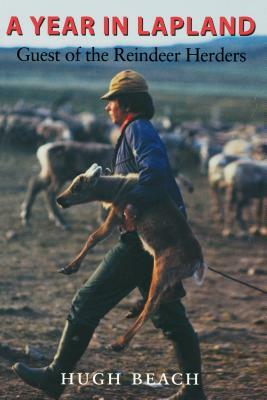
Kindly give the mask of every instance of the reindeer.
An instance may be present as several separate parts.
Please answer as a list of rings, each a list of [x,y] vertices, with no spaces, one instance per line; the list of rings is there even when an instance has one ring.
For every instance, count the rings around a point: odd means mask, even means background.
[[[241,159],[246,161],[249,160],[252,154],[253,147],[248,141],[241,139],[235,139],[227,142],[224,146],[221,152],[211,157],[208,162],[208,179],[211,193],[212,211],[215,220],[224,221],[224,209],[222,205],[222,198],[225,192],[224,170],[227,165],[233,162]]]
[[[61,120],[53,120],[52,118],[48,117],[45,119],[37,125],[36,131],[39,136],[46,142],[51,142],[54,140],[70,140],[72,139],[72,135],[71,131],[68,126],[67,123]]]
[[[224,172],[224,168],[231,163],[239,159],[239,156],[230,155],[226,155],[221,153],[215,155],[209,160],[208,167],[208,179],[210,191],[211,199],[211,208],[214,221],[220,221],[220,222],[224,221],[224,199],[225,189]]]
[[[47,202],[49,219],[55,222],[56,226],[66,228],[67,225],[56,204],[56,196],[60,189],[67,181],[71,180],[86,169],[89,164],[95,162],[100,163],[108,168],[111,163],[113,151],[113,146],[108,144],[90,143],[82,143],[71,141],[63,142],[48,143],[40,146],[37,152],[37,157],[41,166],[41,170],[38,176],[33,177],[29,182],[28,187],[27,194],[25,199],[21,206],[20,216],[23,225],[27,225],[30,219],[32,206],[38,193],[45,191]]]
[[[231,236],[234,219],[236,219],[243,235],[247,235],[247,227],[243,217],[243,208],[250,204],[251,200],[256,199],[258,200],[256,222],[255,226],[251,227],[250,232],[254,234],[258,233],[263,235],[267,235],[267,230],[263,223],[266,222],[267,210],[266,200],[267,200],[267,161],[243,160],[238,160],[225,167],[223,172],[226,191],[225,227],[223,232],[224,236]]]
[[[150,288],[147,300],[143,310],[136,320],[131,328],[112,345],[113,350],[119,351],[128,345],[130,341],[146,320],[157,308],[159,304],[170,301],[174,298],[177,285],[182,279],[190,277],[194,274],[199,278],[203,278],[204,266],[203,256],[200,245],[191,230],[186,220],[173,200],[167,194],[161,201],[152,205],[137,217],[136,222],[137,230],[144,246],[154,257],[154,265]],[[107,176],[102,176],[102,168],[94,163],[87,171],[74,179],[72,183],[57,199],[58,204],[64,208],[83,203],[98,201],[110,203],[110,210],[106,220],[97,230],[90,235],[78,256],[66,267],[58,271],[66,274],[77,272],[88,251],[109,235],[116,226],[123,224],[123,215],[126,204],[126,195],[138,184],[138,174],[131,174],[124,176],[119,175]]]

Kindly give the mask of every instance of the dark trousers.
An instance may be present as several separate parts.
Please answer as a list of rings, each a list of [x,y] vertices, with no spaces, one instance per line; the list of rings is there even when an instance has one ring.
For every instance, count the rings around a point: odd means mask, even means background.
[[[74,297],[69,315],[68,320],[75,324],[86,326],[92,331],[96,328],[101,318],[105,316],[108,312],[137,286],[145,299],[149,289],[153,264],[153,259],[151,255],[144,250],[140,240],[136,234],[132,232],[122,235],[118,243],[109,251],[100,265],[88,280],[78,291]],[[180,299],[186,294],[181,283],[177,288],[177,299],[167,304],[161,305],[152,318],[154,325],[158,328],[162,329],[163,333],[167,338],[175,340],[177,337],[185,336],[190,337],[194,331],[187,317],[185,309]]]

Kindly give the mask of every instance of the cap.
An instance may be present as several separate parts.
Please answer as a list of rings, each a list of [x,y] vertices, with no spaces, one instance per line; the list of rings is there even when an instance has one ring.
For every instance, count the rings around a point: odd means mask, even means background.
[[[137,72],[132,70],[124,70],[115,75],[112,79],[109,86],[109,91],[100,98],[104,100],[108,100],[112,96],[118,93],[133,93],[148,92],[148,86],[143,76]]]

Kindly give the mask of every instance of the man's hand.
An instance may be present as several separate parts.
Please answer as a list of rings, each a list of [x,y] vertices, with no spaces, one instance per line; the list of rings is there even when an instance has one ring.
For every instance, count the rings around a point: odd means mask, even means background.
[[[123,214],[123,225],[127,232],[131,232],[136,230],[136,225],[137,211],[135,207],[131,204],[127,204],[125,208]]]

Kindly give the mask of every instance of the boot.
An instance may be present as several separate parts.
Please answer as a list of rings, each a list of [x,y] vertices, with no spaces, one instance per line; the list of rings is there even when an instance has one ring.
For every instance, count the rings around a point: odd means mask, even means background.
[[[199,343],[197,334],[193,330],[187,331],[185,335],[181,335],[176,339],[172,341],[180,370],[183,375],[183,383],[179,391],[170,397],[164,400],[207,400],[207,396],[206,398],[203,387],[201,371],[201,359]],[[198,385],[186,385],[186,373],[191,373],[193,378],[193,374],[198,373]]]
[[[75,325],[67,321],[62,334],[54,360],[49,366],[42,368],[31,368],[22,363],[17,363],[12,366],[13,371],[27,384],[43,391],[50,397],[54,399],[59,399],[65,388],[61,383],[62,378],[61,373],[70,373],[85,351],[92,336],[93,332],[90,331],[85,327]]]

